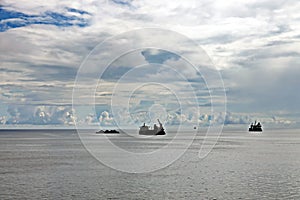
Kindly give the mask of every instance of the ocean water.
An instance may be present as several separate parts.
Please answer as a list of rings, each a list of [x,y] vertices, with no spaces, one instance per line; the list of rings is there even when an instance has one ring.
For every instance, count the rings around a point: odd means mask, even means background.
[[[203,160],[197,156],[204,137],[200,133],[196,138],[193,143],[183,156],[167,167],[151,173],[137,174],[124,173],[110,168],[102,164],[87,152],[81,142],[76,131],[68,130],[37,130],[11,131],[0,131],[0,199],[300,199],[300,130],[269,130],[259,134],[242,131],[224,131],[212,151]],[[143,139],[141,143],[137,141],[132,142],[130,138],[119,135],[111,135],[111,140],[125,148],[136,150],[150,151],[170,142],[168,136],[147,145],[147,138]],[[96,135],[91,131],[92,135],[101,139],[102,135]],[[184,141],[184,137],[178,139]],[[102,145],[104,151],[106,146]]]

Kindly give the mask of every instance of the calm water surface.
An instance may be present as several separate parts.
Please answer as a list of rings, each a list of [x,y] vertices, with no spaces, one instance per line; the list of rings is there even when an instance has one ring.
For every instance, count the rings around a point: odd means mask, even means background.
[[[197,156],[204,136],[198,135],[191,146],[185,154],[170,166],[152,173],[138,174],[130,174],[116,171],[105,166],[91,156],[85,149],[75,131],[34,130],[36,131],[0,131],[0,199],[145,199],[275,199],[300,199],[300,130],[286,130],[266,131],[261,134],[252,134],[242,131],[224,131],[215,147],[206,158],[201,159]],[[113,135],[111,140],[123,147],[135,151],[150,151],[168,143],[170,138],[148,142],[144,139],[140,142],[134,141],[122,135]],[[104,137],[91,132],[92,137]],[[180,138],[178,142],[185,142],[185,137]]]

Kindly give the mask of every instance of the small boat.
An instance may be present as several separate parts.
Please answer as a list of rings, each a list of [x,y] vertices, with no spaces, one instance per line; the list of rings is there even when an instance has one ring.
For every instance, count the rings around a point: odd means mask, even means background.
[[[152,130],[150,126],[146,126],[145,122],[142,127],[141,125],[139,132],[139,135],[166,135],[166,132],[165,132],[161,122],[157,119],[160,126],[158,127],[155,123],[153,128]]]
[[[256,120],[254,124],[252,122],[249,128],[249,132],[262,132],[262,126],[260,122],[256,123]]]
[[[98,134],[102,133],[100,134],[119,134],[119,131],[115,130],[107,130],[103,131],[105,130],[101,130],[96,132]]]

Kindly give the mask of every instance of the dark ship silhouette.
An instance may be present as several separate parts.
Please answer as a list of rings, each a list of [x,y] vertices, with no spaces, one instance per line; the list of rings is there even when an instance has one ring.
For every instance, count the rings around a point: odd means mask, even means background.
[[[119,131],[115,130],[107,130],[103,131],[105,130],[101,130],[96,132],[98,134],[102,133],[103,134],[119,134]]]
[[[260,122],[256,123],[256,120],[254,124],[252,122],[249,128],[249,131],[252,132],[262,132],[262,126]]]
[[[159,128],[155,123],[153,128],[152,130],[150,126],[146,126],[145,123],[141,126],[139,131],[139,135],[166,135],[166,132],[165,132],[161,122],[160,122],[158,118],[157,120],[159,124]]]

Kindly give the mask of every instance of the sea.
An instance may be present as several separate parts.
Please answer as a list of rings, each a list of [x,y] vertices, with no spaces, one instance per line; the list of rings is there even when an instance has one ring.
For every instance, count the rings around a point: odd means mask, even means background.
[[[199,158],[199,150],[205,138],[205,134],[197,134],[192,143],[183,155],[167,166],[151,172],[139,173],[128,173],[109,167],[91,155],[82,142],[76,130],[0,130],[0,199],[134,199],[209,199],[213,200],[220,199],[300,199],[300,129],[281,129],[267,130],[261,133],[250,133],[245,130],[224,130],[207,156]],[[108,138],[118,144],[118,142],[129,149],[140,148],[135,150],[150,151],[172,141],[172,137],[166,136],[161,139],[149,139],[149,145],[147,145],[147,138],[142,138],[140,144],[138,139],[133,142],[132,137],[127,137],[122,133],[118,135],[98,135],[92,130],[85,130],[95,140],[103,140]],[[186,141],[184,135],[176,139],[182,142]],[[107,147],[104,142],[99,149],[105,151]],[[111,159],[120,159],[112,154]]]

